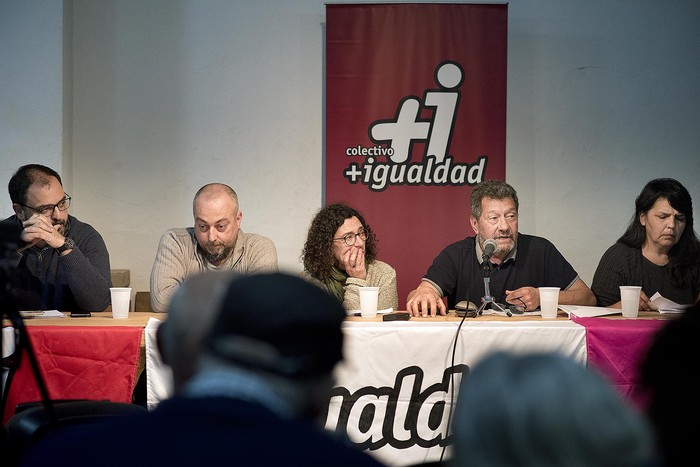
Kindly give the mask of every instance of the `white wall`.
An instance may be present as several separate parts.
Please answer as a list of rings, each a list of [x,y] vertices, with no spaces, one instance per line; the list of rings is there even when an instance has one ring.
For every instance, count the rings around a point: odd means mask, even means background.
[[[213,180],[228,183],[240,193],[244,230],[265,234],[275,240],[283,269],[300,271],[299,257],[310,219],[322,203],[324,2],[320,0],[273,1],[181,0],[65,1],[74,24],[65,30],[72,48],[72,101],[61,105],[61,82],[61,3],[49,0],[28,2],[0,0],[0,58],[9,59],[12,70],[0,67],[0,142],[3,184],[20,164],[39,161],[72,173],[73,214],[95,226],[105,236],[114,268],[130,268],[133,288],[147,291],[151,265],[161,233],[169,227],[192,225],[191,199],[198,187]],[[700,204],[700,1],[513,0],[509,2],[508,112],[506,180],[517,189],[521,200],[520,231],[551,238],[589,284],[601,253],[620,236],[632,213],[634,199],[648,179],[666,175],[681,180]],[[61,156],[60,109],[72,105],[72,138]],[[11,214],[8,199],[2,213]],[[472,234],[465,222],[465,235]]]
[[[700,1],[526,1],[509,2],[509,39],[507,141],[507,179],[518,191],[521,201],[521,230],[547,237],[555,243],[589,284],[601,255],[623,232],[634,212],[634,200],[648,180],[661,176],[676,178],[684,184],[695,201],[694,218],[698,216],[700,196]]]
[[[21,165],[32,162],[45,164],[62,173],[62,124],[63,46],[62,3],[55,0],[0,0],[0,182],[4,195],[0,204],[0,219],[13,214],[7,191],[7,184],[14,171]]]

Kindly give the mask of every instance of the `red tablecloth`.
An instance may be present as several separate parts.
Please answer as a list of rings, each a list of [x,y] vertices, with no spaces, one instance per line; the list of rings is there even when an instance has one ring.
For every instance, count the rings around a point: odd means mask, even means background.
[[[29,326],[27,330],[51,399],[75,399],[108,400],[118,402],[131,402],[136,379],[143,331],[141,327],[103,326]],[[29,362],[25,354],[11,384],[3,424],[13,415],[16,405],[23,402],[40,401],[41,395]]]
[[[586,328],[586,340],[588,365],[597,369],[618,389],[623,396],[641,407],[645,405],[645,395],[638,389],[639,377],[639,364],[644,357],[654,335],[668,321],[660,320],[614,320],[603,318],[583,318],[571,317],[574,321]]]

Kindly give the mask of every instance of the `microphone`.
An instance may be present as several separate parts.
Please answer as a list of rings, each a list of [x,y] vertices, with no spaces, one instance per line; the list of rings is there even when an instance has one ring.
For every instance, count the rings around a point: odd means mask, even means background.
[[[484,243],[482,258],[483,261],[488,261],[495,251],[497,250],[498,246],[495,240],[491,239],[487,239]]]

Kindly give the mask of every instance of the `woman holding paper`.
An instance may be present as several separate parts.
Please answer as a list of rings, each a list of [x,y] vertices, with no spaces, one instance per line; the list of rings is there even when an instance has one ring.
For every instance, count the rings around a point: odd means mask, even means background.
[[[660,178],[649,181],[635,201],[635,212],[625,233],[603,255],[595,272],[591,288],[597,297],[598,306],[620,308],[620,286],[634,285],[643,287],[640,298],[640,310],[646,311],[656,309],[649,299],[656,293],[678,304],[692,304],[700,300],[700,240],[694,230],[692,200],[686,188],[677,180],[669,178]]]
[[[312,221],[303,250],[302,257],[304,266],[303,277],[322,286],[341,301],[346,310],[360,310],[359,286],[379,287],[377,309],[398,308],[398,297],[396,272],[393,267],[377,259],[376,238],[370,227],[359,212],[351,207],[340,203],[329,205],[319,210]]]

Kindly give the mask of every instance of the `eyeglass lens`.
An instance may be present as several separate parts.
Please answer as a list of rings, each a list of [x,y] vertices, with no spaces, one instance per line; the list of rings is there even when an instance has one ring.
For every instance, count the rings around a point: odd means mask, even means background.
[[[359,236],[363,241],[367,239],[365,230],[360,230],[358,233],[354,234],[348,234],[343,237],[344,241],[347,246],[353,246],[356,242],[357,237]]]
[[[65,211],[70,205],[71,196],[66,195],[66,197],[54,205],[51,205],[38,208],[34,208],[27,206],[31,209],[45,216],[50,215],[57,207],[61,211]]]

